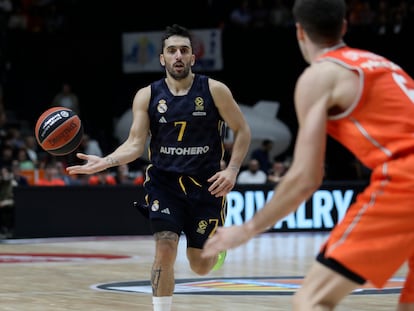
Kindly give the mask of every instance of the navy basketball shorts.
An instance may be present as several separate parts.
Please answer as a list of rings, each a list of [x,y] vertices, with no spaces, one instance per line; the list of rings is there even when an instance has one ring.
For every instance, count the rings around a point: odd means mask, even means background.
[[[184,233],[187,240],[187,246],[201,249],[208,238],[215,232],[216,228],[224,224],[227,208],[227,203],[224,197],[217,198],[208,191],[210,184],[206,181],[210,176],[201,178],[163,171],[151,166],[147,172],[147,178],[144,186],[147,192],[146,200],[149,206],[149,215],[152,233],[164,231],[171,231],[180,235]]]

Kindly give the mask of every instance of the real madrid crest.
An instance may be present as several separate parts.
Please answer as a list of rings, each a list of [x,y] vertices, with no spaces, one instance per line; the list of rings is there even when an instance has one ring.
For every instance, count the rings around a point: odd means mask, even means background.
[[[157,111],[160,113],[165,113],[168,109],[168,107],[165,100],[163,99],[159,101],[157,107]]]
[[[152,204],[151,209],[153,211],[158,211],[159,209],[159,202],[158,200],[154,200]]]

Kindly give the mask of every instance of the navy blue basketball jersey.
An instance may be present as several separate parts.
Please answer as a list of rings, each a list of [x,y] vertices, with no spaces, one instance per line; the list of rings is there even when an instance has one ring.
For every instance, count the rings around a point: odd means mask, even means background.
[[[156,81],[151,84],[151,97],[148,110],[150,121],[150,161],[156,168],[185,175],[210,175],[218,171],[220,167],[220,161],[224,152],[224,146],[223,142],[225,126],[224,121],[221,117],[210,93],[207,76],[196,74],[192,85],[188,93],[182,96],[174,96],[170,91],[164,79]]]

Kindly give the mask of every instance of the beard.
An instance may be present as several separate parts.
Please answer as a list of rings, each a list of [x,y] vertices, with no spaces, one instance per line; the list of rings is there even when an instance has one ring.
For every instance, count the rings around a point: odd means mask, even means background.
[[[181,80],[187,77],[189,77],[188,76],[190,72],[190,68],[191,67],[187,66],[182,67],[180,71],[176,71],[174,67],[172,66],[168,66],[167,69],[168,72],[171,77],[176,80]]]

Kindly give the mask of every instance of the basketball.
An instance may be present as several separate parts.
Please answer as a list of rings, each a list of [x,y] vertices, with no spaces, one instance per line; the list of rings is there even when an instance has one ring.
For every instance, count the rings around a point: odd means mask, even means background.
[[[53,155],[58,156],[66,155],[74,151],[80,144],[83,138],[84,131],[80,117],[72,110],[64,107],[53,107],[43,112],[37,120],[35,127],[35,136],[39,145],[40,145],[42,149]]]

